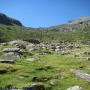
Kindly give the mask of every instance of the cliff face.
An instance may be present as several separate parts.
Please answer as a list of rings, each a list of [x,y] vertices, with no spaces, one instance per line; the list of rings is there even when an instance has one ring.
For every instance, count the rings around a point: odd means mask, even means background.
[[[0,13],[0,24],[11,25],[15,24],[19,26],[22,26],[22,23],[19,21],[15,19],[11,18],[6,15],[2,13]]]

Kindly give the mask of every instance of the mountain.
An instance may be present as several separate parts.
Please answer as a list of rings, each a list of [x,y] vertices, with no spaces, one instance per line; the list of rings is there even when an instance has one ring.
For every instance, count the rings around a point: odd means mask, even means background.
[[[45,42],[57,42],[68,41],[70,42],[81,41],[86,43],[86,41],[90,41],[90,16],[85,17],[81,17],[70,21],[66,23],[67,24],[53,26],[44,28],[44,27],[37,28],[27,27],[23,26],[21,22],[17,20],[11,18],[4,14],[0,13],[0,42],[5,42],[13,40],[21,39],[22,40],[26,40],[35,39]]]
[[[52,26],[48,28],[48,30],[55,31],[63,32],[64,31],[75,31],[73,32],[78,31],[79,28],[84,27],[89,27],[90,25],[90,16],[85,16],[87,17],[82,17],[75,19],[72,20],[67,23],[62,25]]]
[[[11,18],[6,15],[2,13],[0,13],[0,24],[11,25],[16,24],[14,25],[22,26],[22,23],[19,21],[15,19]]]

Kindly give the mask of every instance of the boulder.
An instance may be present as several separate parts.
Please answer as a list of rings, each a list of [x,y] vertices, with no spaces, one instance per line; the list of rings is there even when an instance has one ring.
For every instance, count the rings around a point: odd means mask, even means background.
[[[0,63],[4,63],[13,64],[16,62],[13,60],[0,60]]]
[[[21,90],[46,90],[44,84],[42,83],[34,83],[29,86],[31,87],[23,87],[23,89]]]
[[[7,52],[9,53],[5,53],[5,54],[1,56],[1,58],[8,59],[15,58],[19,57],[19,54],[17,53],[11,52]]]
[[[26,47],[27,49],[35,47],[35,45],[31,43],[29,43]]]
[[[6,52],[19,52],[20,50],[20,48],[5,48],[1,51]]]
[[[79,59],[82,61],[86,61],[90,60],[90,57],[84,57]]]
[[[27,41],[19,40],[13,40],[15,41],[10,41],[9,44],[11,45],[15,45],[19,46],[24,45],[25,46],[29,44]]]
[[[56,51],[54,52],[59,52],[61,50],[58,48],[54,50]]]
[[[78,86],[73,86],[67,89],[68,90],[83,90],[82,87]]]

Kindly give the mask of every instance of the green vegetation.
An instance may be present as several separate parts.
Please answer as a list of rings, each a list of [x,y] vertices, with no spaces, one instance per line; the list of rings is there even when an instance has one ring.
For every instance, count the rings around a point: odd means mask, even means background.
[[[55,30],[48,28],[46,28],[46,30],[41,29],[39,30],[31,28],[30,29],[23,27],[15,25],[11,26],[7,26],[7,25],[0,24],[0,42],[11,41],[11,40],[22,39],[22,40],[25,39],[37,39],[41,41],[48,42],[55,42],[68,41],[73,42],[77,41],[81,41],[85,43],[88,41],[90,41],[90,24],[87,25],[87,23],[85,23],[83,24],[78,27],[74,26],[76,27],[73,27],[72,31],[68,30],[66,30],[62,32],[59,30],[63,30],[60,28],[61,26],[54,29]],[[60,31],[57,31],[58,30]],[[75,30],[77,31],[74,31]]]

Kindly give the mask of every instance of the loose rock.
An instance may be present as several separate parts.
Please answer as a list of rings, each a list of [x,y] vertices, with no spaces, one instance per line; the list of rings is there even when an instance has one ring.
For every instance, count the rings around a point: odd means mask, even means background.
[[[84,90],[79,86],[74,86],[67,89],[68,90]]]
[[[80,77],[84,79],[89,82],[90,82],[90,74],[85,73],[80,71],[81,70],[72,70],[73,73],[75,73],[75,75]]]

